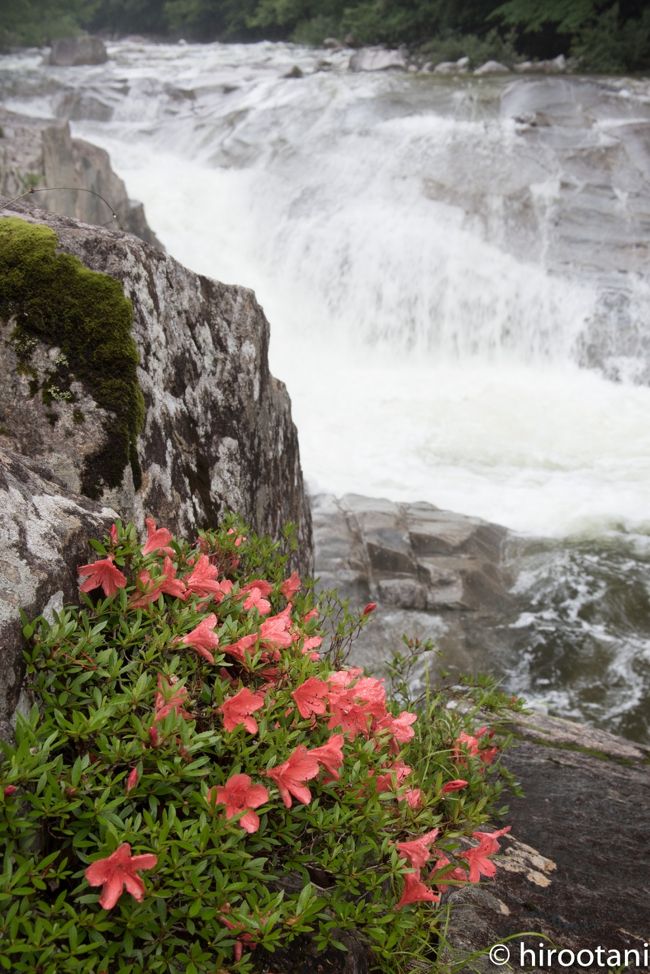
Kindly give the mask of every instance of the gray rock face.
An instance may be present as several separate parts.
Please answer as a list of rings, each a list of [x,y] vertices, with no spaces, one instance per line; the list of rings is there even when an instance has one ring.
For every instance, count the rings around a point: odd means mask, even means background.
[[[53,41],[49,58],[49,64],[56,66],[71,66],[101,64],[105,63],[108,59],[107,51],[103,41],[98,37],[90,35],[76,37],[64,38]]]
[[[454,907],[448,936],[453,949],[447,960],[457,961],[516,935],[509,943],[512,968],[539,972],[559,969],[574,972],[607,968],[607,964],[593,965],[572,963],[566,953],[561,964],[528,952],[526,964],[520,963],[521,950],[555,949],[594,951],[598,945],[611,950],[642,950],[647,940],[647,906],[650,894],[650,848],[646,839],[650,825],[650,784],[647,767],[650,751],[602,731],[596,731],[570,721],[536,715],[517,720],[513,730],[520,742],[506,754],[506,764],[523,785],[524,799],[512,799],[506,821],[512,825],[512,838],[506,837],[495,880],[480,888],[469,888],[451,894]],[[473,959],[472,969],[489,974],[496,968],[486,956]],[[529,935],[516,936],[520,931],[531,931],[549,938],[541,941]],[[645,963],[634,964],[633,955],[629,970],[643,970]]]
[[[18,704],[22,677],[22,639],[19,608],[32,617],[43,613],[47,605],[55,608],[76,598],[78,591],[76,567],[89,559],[88,539],[108,531],[117,514],[111,509],[67,492],[43,477],[38,465],[8,450],[0,449],[0,580],[0,738],[10,735],[10,719]]]
[[[381,48],[361,48],[350,57],[349,68],[353,72],[368,71],[377,71],[391,69],[407,70],[407,58],[404,50],[388,50]]]
[[[321,589],[337,588],[341,595],[360,605],[373,600],[381,606],[370,627],[365,629],[354,649],[358,661],[375,669],[385,658],[388,646],[396,646],[403,632],[422,638],[434,638],[460,668],[469,669],[477,662],[473,657],[473,631],[487,615],[501,612],[510,600],[501,564],[501,549],[507,533],[503,528],[473,518],[440,510],[428,503],[398,504],[387,500],[351,495],[338,499],[330,495],[317,495],[311,499],[315,540],[315,568]]]
[[[89,223],[122,228],[159,247],[160,243],[147,223],[142,205],[128,198],[125,184],[113,170],[107,152],[81,139],[72,139],[68,123],[22,116],[0,108],[0,126],[3,134],[0,140],[0,195],[12,199],[30,190],[35,190],[28,198],[27,205],[33,202],[42,209]]]
[[[510,72],[510,70],[506,65],[494,60],[489,60],[473,71],[475,76],[482,76],[492,74],[506,74]]]
[[[118,279],[134,306],[133,334],[141,357],[138,377],[144,395],[146,416],[137,447],[143,485],[136,491],[128,466],[118,489],[100,488],[99,502],[115,507],[123,518],[140,522],[150,514],[174,531],[187,535],[216,522],[227,509],[239,512],[257,531],[277,536],[289,520],[297,524],[301,567],[308,567],[311,549],[311,520],[303,490],[297,436],[285,387],[270,375],[267,360],[269,326],[251,291],[202,278],[133,236],[87,226],[40,212],[29,220],[49,225],[57,235],[60,249],[78,257],[87,267]],[[10,341],[1,341],[0,370],[6,377],[0,397],[5,445],[38,461],[47,477],[67,491],[77,492],[83,480],[85,456],[99,453],[111,437],[113,416],[97,407],[88,388],[79,406],[62,398],[45,408],[30,395],[29,378],[17,372]],[[58,355],[56,347],[35,347],[32,359],[37,369]],[[83,413],[83,433],[74,433],[76,408]],[[3,329],[7,338],[13,325],[4,322]]]

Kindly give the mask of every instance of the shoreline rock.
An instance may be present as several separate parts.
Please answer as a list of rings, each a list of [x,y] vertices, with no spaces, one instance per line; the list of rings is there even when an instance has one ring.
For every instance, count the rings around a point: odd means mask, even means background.
[[[106,63],[108,59],[106,47],[102,39],[93,35],[82,35],[71,37],[55,39],[52,43],[48,63],[53,66],[61,66],[65,67],[87,65],[96,65]]]

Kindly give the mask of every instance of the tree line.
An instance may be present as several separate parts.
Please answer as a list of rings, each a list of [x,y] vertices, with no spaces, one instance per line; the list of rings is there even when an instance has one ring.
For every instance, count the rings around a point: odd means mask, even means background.
[[[0,48],[39,45],[83,29],[118,36],[136,33],[162,39],[182,37],[189,41],[224,41],[287,40],[318,45],[327,37],[347,38],[357,44],[407,45],[443,59],[468,53],[475,58],[497,57],[509,61],[524,57],[549,58],[561,53],[574,58],[581,70],[597,72],[641,72],[650,68],[650,8],[645,0],[437,0],[4,0],[0,14]]]

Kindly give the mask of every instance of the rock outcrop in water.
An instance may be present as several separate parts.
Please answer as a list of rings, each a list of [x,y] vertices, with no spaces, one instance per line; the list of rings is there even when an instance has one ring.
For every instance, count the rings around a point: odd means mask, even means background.
[[[380,668],[386,659],[387,646],[399,646],[403,634],[425,639],[433,637],[449,659],[445,661],[464,671],[476,668],[487,648],[486,623],[502,617],[511,605],[507,573],[503,567],[502,552],[508,532],[503,528],[472,517],[441,510],[428,503],[399,504],[392,501],[349,494],[341,498],[323,494],[312,498],[315,550],[315,569],[321,589],[335,588],[357,606],[375,600],[381,609],[354,646],[355,660],[372,669]]]
[[[297,525],[298,568],[310,569],[311,519],[303,488],[297,436],[285,387],[270,375],[267,358],[269,326],[252,292],[198,276],[136,237],[55,217],[40,210],[17,222],[21,228],[47,225],[60,252],[79,258],[78,289],[91,287],[102,274],[118,280],[133,306],[133,336],[139,355],[137,377],[145,409],[130,465],[128,451],[116,467],[118,415],[104,406],[100,387],[72,370],[72,359],[52,320],[50,341],[40,341],[29,328],[30,302],[20,303],[0,323],[0,444],[5,493],[3,527],[7,546],[0,564],[0,586],[3,596],[0,654],[5,672],[4,707],[15,704],[20,637],[19,606],[36,612],[55,590],[71,595],[70,573],[88,554],[85,544],[106,522],[106,508],[141,524],[148,514],[178,533],[188,535],[212,524],[228,509],[240,513],[258,532],[278,537],[288,521]],[[24,250],[17,267],[26,268]],[[17,214],[4,210],[0,216],[15,218]],[[78,499],[83,492],[97,503]],[[112,364],[104,364],[110,381]],[[82,266],[98,273],[89,276]]]
[[[60,121],[34,118],[10,112],[0,106],[0,195],[9,200],[33,190],[28,200],[43,209],[87,223],[121,228],[156,246],[162,247],[147,222],[142,204],[129,199],[123,180],[113,171],[108,154],[102,149],[83,140],[71,137],[69,125]]]
[[[73,66],[103,64],[109,59],[105,44],[99,37],[88,35],[81,35],[75,37],[61,38],[53,41],[48,61],[51,66]]]

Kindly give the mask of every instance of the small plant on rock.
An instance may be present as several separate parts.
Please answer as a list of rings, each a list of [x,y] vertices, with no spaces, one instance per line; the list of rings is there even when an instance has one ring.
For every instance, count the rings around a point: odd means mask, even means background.
[[[471,706],[447,708],[443,695],[429,695],[418,715],[390,697],[382,681],[329,659],[314,589],[289,572],[277,544],[253,536],[232,517],[217,531],[203,533],[191,546],[148,520],[144,545],[133,526],[114,525],[105,540],[93,542],[96,559],[79,568],[82,604],[25,624],[29,685],[37,704],[17,725],[15,745],[4,745],[0,773],[0,834],[5,854],[0,889],[0,967],[15,974],[207,974],[272,970],[302,971],[306,956],[362,944],[373,970],[400,974],[418,957],[433,964],[445,890],[492,875],[503,829],[485,830],[498,790],[498,746]],[[351,623],[365,625],[374,610],[371,604]]]

